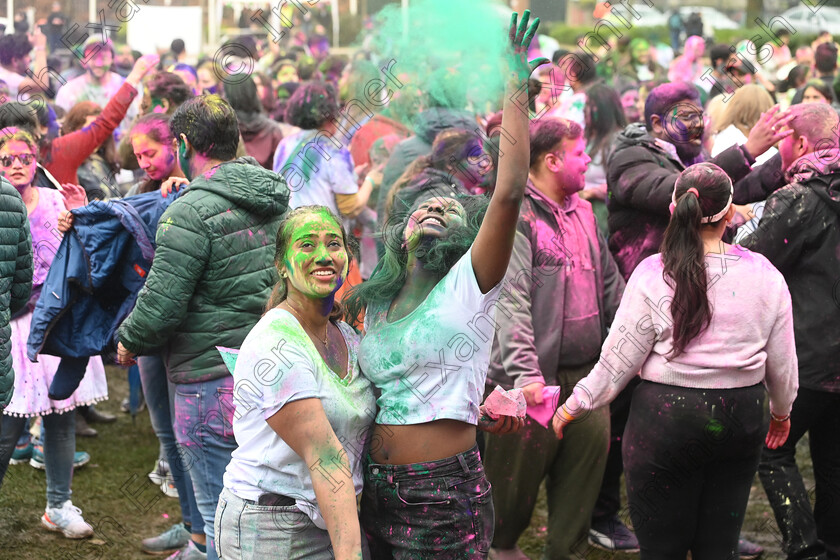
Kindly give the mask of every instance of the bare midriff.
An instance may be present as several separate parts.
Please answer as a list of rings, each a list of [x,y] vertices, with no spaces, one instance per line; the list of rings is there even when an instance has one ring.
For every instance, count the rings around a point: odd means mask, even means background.
[[[447,458],[468,451],[476,445],[476,426],[456,420],[444,419],[421,424],[409,425],[375,425],[371,441],[370,453],[373,461],[380,464],[402,465],[434,461]]]

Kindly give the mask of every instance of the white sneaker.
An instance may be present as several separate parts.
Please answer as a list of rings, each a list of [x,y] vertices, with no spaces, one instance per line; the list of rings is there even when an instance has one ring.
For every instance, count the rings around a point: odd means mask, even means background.
[[[69,499],[63,504],[61,508],[47,508],[41,519],[43,525],[49,530],[63,533],[65,537],[77,539],[89,537],[93,535],[93,530],[91,526],[84,521],[81,510],[73,505]]]
[[[157,462],[154,470],[147,475],[152,482],[152,483],[158,486],[161,486],[169,472],[169,466],[167,461],[160,458]]]
[[[170,471],[166,475],[163,481],[160,486],[161,490],[167,497],[174,498],[178,498],[179,496],[177,488],[175,485],[173,476]]]

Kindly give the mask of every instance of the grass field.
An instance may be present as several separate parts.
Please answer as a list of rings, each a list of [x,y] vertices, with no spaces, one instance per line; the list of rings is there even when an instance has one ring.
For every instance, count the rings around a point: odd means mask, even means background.
[[[45,504],[45,474],[26,465],[10,466],[0,493],[0,560],[122,560],[152,558],[140,552],[140,539],[160,533],[180,518],[178,501],[164,496],[146,477],[158,457],[158,444],[151,427],[147,413],[141,413],[133,423],[130,416],[118,411],[119,402],[127,393],[127,384],[124,370],[108,367],[110,400],[97,406],[102,410],[119,415],[117,423],[95,426],[99,433],[99,438],[77,440],[77,449],[89,452],[92,458],[90,463],[75,474],[73,482],[73,503],[82,509],[85,518],[97,531],[94,539],[79,541],[68,540],[41,527],[40,520]],[[764,559],[781,560],[778,531],[763,490],[757,480],[753,486],[743,535],[766,547]],[[534,560],[541,559],[547,514],[544,495],[539,503],[530,527],[520,540],[520,547]],[[800,445],[799,461],[809,488],[813,486],[813,476],[804,440]],[[587,558],[623,560],[639,557],[635,555],[611,554],[590,549],[582,555]]]

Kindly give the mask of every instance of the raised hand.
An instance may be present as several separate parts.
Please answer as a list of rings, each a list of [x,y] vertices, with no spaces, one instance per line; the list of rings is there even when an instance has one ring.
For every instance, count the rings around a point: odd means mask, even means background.
[[[793,133],[793,129],[786,126],[792,117],[787,111],[780,111],[780,106],[776,105],[762,114],[755,126],[751,129],[747,141],[744,146],[754,159],[762,154],[768,149],[787,136]]]
[[[512,13],[509,28],[509,40],[507,58],[508,67],[510,74],[508,82],[512,86],[518,89],[522,84],[526,82],[534,70],[541,65],[549,62],[548,58],[539,58],[532,61],[527,61],[527,54],[529,46],[539,26],[540,18],[535,18],[529,28],[530,10],[525,10],[517,27],[517,20],[518,16],[517,12]]]
[[[60,186],[60,191],[63,195],[65,207],[68,210],[72,210],[84,206],[88,203],[85,189],[81,186],[68,183],[65,183]]]
[[[45,24],[47,20],[39,20],[35,26],[29,38],[33,48],[40,49],[44,49],[47,44],[47,38],[41,29],[41,24]]]
[[[138,58],[130,74],[126,79],[127,82],[133,86],[138,85],[148,72],[157,67],[161,58],[154,54],[147,54]]]

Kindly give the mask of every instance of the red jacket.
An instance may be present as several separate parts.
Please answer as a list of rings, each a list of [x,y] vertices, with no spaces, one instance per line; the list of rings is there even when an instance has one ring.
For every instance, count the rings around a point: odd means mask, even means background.
[[[40,162],[56,179],[60,184],[67,183],[78,184],[77,170],[84,161],[100,147],[121,123],[138,92],[134,87],[127,83],[123,83],[121,87],[109,101],[95,121],[88,126],[77,131],[56,138],[45,147],[41,147]]]
[[[369,150],[375,141],[384,136],[391,134],[397,134],[407,139],[412,133],[407,127],[396,121],[388,118],[380,114],[376,114],[373,118],[359,128],[354,134],[349,146],[350,152],[355,166],[364,165],[370,163]]]

